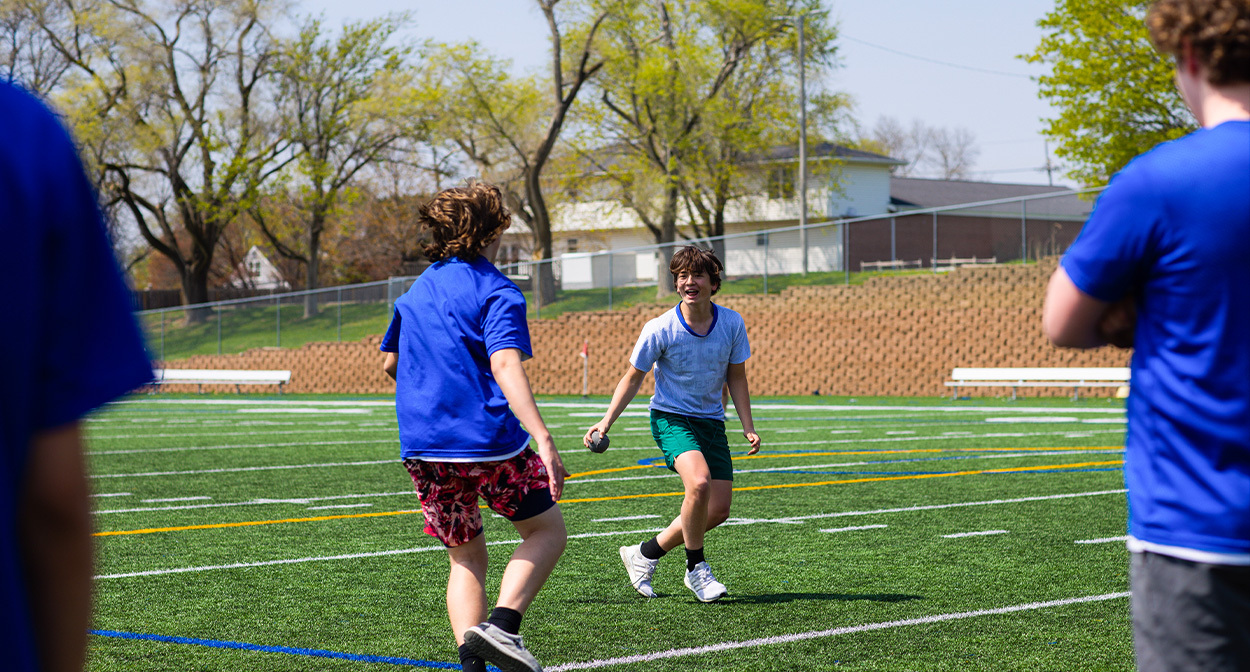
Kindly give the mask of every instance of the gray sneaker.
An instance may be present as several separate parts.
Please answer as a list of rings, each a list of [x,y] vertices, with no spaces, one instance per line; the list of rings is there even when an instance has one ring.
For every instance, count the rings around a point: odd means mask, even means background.
[[[522,642],[521,636],[511,634],[494,625],[485,622],[467,629],[464,636],[465,644],[472,652],[497,666],[504,672],[542,672],[542,668],[534,656],[527,651]]]
[[[715,578],[706,562],[700,562],[691,570],[686,573],[684,584],[693,591],[697,599],[702,602],[712,602],[720,599],[727,595],[727,588]]]
[[[656,595],[651,585],[651,580],[658,564],[658,560],[649,559],[641,554],[641,544],[633,546],[626,546],[620,547],[619,552],[629,577],[632,586],[643,596],[649,598],[654,598]]]

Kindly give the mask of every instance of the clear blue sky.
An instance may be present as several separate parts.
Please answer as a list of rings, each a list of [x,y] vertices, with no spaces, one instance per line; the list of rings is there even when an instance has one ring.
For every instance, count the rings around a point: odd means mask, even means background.
[[[1047,175],[1038,170],[1045,162],[1041,118],[1054,115],[1047,104],[1037,98],[1036,83],[1027,77],[1043,71],[1015,57],[1034,48],[1042,35],[1035,23],[1055,5],[1053,0],[825,0],[840,25],[842,65],[826,84],[854,96],[857,117],[867,129],[882,115],[892,116],[907,124],[917,118],[930,125],[967,128],[975,134],[981,151],[976,167],[978,179],[1007,182],[1046,183]],[[331,24],[409,10],[414,17],[413,37],[453,41],[475,39],[500,55],[511,59],[518,70],[526,71],[546,66],[548,28],[534,2],[526,0],[420,0],[412,3],[395,0],[298,0],[296,12],[323,13]],[[1070,184],[1057,173],[1056,184]]]

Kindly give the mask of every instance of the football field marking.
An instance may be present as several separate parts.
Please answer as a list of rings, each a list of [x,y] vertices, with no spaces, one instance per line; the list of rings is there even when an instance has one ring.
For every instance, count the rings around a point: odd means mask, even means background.
[[[1130,597],[1128,591],[1107,594],[1028,603],[988,609],[935,615],[923,617],[835,628],[739,641],[732,641],[697,647],[682,648],[637,655],[563,664],[545,667],[548,672],[568,672],[574,670],[589,670],[634,663],[645,663],[668,659],[741,649],[761,647],[856,633],[988,616],[1059,607],[1070,605],[1119,599]]]
[[[887,528],[889,525],[881,524],[877,524],[873,525],[855,526],[837,528],[820,529],[819,531],[823,533],[836,533],[852,531]]]
[[[1008,534],[1008,530],[988,530],[984,531],[967,532],[941,535],[944,538],[961,538],[979,536],[984,536],[1004,534]]]
[[[1075,541],[1076,544],[1098,544],[1118,542],[1128,542],[1128,536],[1118,536],[1116,537],[1112,537],[1093,539]]]

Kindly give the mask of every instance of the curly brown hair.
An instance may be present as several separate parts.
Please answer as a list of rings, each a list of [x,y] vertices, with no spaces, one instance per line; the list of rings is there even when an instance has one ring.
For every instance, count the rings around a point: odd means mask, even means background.
[[[440,192],[417,209],[419,222],[431,235],[433,241],[423,246],[424,254],[433,262],[455,256],[467,261],[475,260],[485,248],[499,238],[510,223],[512,214],[505,204],[502,193],[496,186],[470,179],[464,187],[451,188]]]
[[[1146,18],[1152,40],[1160,51],[1176,56],[1182,54],[1185,44],[1191,44],[1195,60],[1206,68],[1210,84],[1225,85],[1250,81],[1250,0],[1158,0],[1151,8]]]
[[[720,287],[721,281],[720,275],[724,269],[723,264],[713,252],[691,245],[680,248],[670,260],[670,269],[675,289],[678,274],[683,271],[694,272],[702,272],[707,275],[713,287],[712,294],[716,294]]]

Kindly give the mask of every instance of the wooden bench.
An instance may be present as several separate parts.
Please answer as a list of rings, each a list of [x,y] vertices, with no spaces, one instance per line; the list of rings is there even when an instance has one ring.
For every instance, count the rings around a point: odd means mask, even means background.
[[[938,271],[946,271],[965,266],[972,266],[984,264],[993,264],[997,263],[996,257],[982,258],[975,257],[965,258],[949,257],[951,258],[943,258],[931,259],[931,264],[934,269]]]
[[[292,371],[286,370],[216,370],[194,369],[155,369],[152,385],[173,384],[195,384],[201,393],[204,384],[234,384],[238,393],[241,385],[277,385],[280,395],[284,385],[290,381]]]
[[[1084,387],[1125,387],[1129,386],[1130,372],[1129,368],[1111,367],[1092,367],[1014,368],[1003,367],[999,368],[953,368],[951,376],[952,380],[945,382],[946,386],[954,388],[953,398],[958,397],[958,388],[968,386],[1012,387],[1012,400],[1016,400],[1016,390],[1020,387],[1073,387],[1073,401],[1079,399],[1079,388]]]
[[[922,260],[919,259],[915,260],[898,260],[884,261],[860,262],[860,266],[861,272],[868,270],[873,270],[877,271],[886,270],[901,270],[911,268],[922,268]]]

